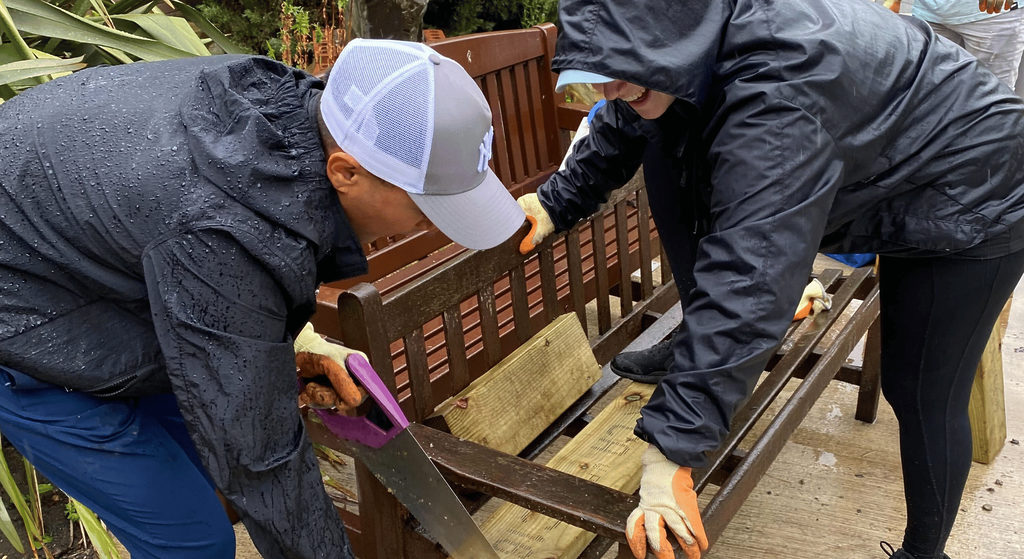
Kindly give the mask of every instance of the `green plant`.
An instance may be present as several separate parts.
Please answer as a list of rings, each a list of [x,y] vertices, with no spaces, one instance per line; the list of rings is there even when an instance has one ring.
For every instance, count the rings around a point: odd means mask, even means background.
[[[79,0],[66,9],[55,3],[38,0],[0,0],[0,100],[7,100],[22,90],[86,66],[126,63],[138,60],[158,60],[211,54],[211,48],[216,52],[244,53],[196,9],[178,0],[165,0],[160,3],[173,6],[176,15],[169,15],[157,8],[158,3],[151,0]]]
[[[424,18],[425,26],[442,29],[448,37],[477,32],[506,29],[523,28],[549,21],[554,21],[557,16],[557,0],[430,0]]]
[[[24,493],[17,482],[4,455],[0,451],[0,485],[13,504],[23,522],[29,549],[38,557],[37,550],[41,550],[46,557],[52,559],[52,554],[45,544],[51,543],[51,538],[46,534],[42,514],[42,496],[57,490],[52,483],[38,483],[38,473],[28,460],[22,457],[26,479]],[[102,559],[118,559],[119,557],[113,538],[93,512],[76,500],[69,498],[69,502],[65,506],[65,514],[72,524],[70,532],[72,541],[74,537],[74,522],[79,523],[84,539],[87,535],[93,547]],[[25,546],[4,505],[4,500],[0,496],[0,530],[16,550],[20,553],[25,553]]]
[[[545,22],[553,21],[557,14],[557,0],[522,0],[522,9],[521,24],[524,29]]]
[[[101,559],[118,559],[119,555],[113,538],[97,516],[89,509],[74,499],[70,499],[69,506],[73,506],[77,517],[80,521],[83,529]]]

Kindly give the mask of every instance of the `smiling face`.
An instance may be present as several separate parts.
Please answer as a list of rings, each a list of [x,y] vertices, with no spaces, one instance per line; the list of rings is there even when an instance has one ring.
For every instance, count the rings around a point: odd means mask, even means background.
[[[620,80],[615,80],[610,82],[593,85],[607,100],[621,99],[625,101],[644,119],[656,119],[663,115],[675,100],[674,96]]]

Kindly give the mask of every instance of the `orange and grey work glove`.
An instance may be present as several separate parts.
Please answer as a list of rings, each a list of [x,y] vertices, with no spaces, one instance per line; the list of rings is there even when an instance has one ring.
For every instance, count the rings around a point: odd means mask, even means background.
[[[817,279],[813,279],[805,288],[799,304],[792,320],[799,320],[808,316],[831,308],[831,297],[826,291],[823,284]]]
[[[328,342],[315,332],[312,324],[307,323],[295,340],[294,345],[298,375],[304,379],[316,379],[324,377],[329,381],[330,387],[314,380],[307,380],[299,397],[299,407],[331,408],[341,411],[352,409],[361,402],[363,394],[353,381],[345,367],[345,358],[352,353],[364,354],[341,345]]]
[[[656,446],[650,445],[643,455],[639,506],[629,516],[626,527],[626,537],[633,555],[638,559],[646,558],[648,544],[657,559],[676,559],[667,532],[671,531],[685,554],[685,559],[700,559],[702,551],[708,549],[708,540],[701,520],[690,468],[679,466],[666,458]]]
[[[517,201],[524,211],[527,219],[531,223],[531,228],[521,243],[519,249],[521,254],[526,254],[533,250],[549,235],[554,232],[554,225],[547,211],[541,203],[536,193],[531,193],[519,197]]]

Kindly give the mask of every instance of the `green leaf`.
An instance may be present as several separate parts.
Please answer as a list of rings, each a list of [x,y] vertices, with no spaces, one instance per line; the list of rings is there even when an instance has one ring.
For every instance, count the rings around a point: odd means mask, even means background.
[[[93,8],[106,22],[108,27],[113,27],[113,24],[107,11],[104,5],[102,0],[89,0],[89,1]]]
[[[2,498],[0,496],[0,530],[15,549],[20,553],[25,553],[24,545],[10,517]]]
[[[119,555],[115,544],[112,537],[93,512],[82,504],[74,499],[69,499],[74,505],[84,528],[89,538],[101,559],[119,559]]]
[[[48,76],[54,74],[68,73],[85,67],[81,56],[73,59],[64,60],[60,59],[55,60],[49,59],[28,60],[4,64],[0,64],[0,84],[8,85],[22,80],[39,76]]]
[[[100,25],[40,0],[3,0],[7,5],[16,26],[22,33],[59,38],[71,41],[115,48],[145,60],[160,60],[193,56],[193,53],[154,40],[136,36]]]
[[[155,40],[186,52],[199,56],[210,54],[199,38],[184,19],[160,14],[127,14],[111,16],[115,22],[129,22],[135,25]]]
[[[249,54],[248,50],[237,45],[225,35],[211,22],[197,10],[191,6],[177,0],[170,0],[184,18],[199,28],[204,34],[215,42],[225,53],[232,54]]]
[[[112,15],[117,14],[124,14],[132,12],[141,7],[155,4],[154,0],[119,0],[108,8],[108,13]]]
[[[4,103],[3,102],[12,98],[17,94],[14,89],[7,85],[0,84],[0,104]]]
[[[24,495],[18,487],[5,458],[0,451],[0,484],[12,501],[23,521],[31,544],[33,536],[37,539],[41,538],[41,534],[38,526],[28,507]]]
[[[0,0],[0,36],[6,36],[13,45],[22,60],[30,60],[34,58],[28,46],[19,31],[11,13],[7,8],[3,0]]]

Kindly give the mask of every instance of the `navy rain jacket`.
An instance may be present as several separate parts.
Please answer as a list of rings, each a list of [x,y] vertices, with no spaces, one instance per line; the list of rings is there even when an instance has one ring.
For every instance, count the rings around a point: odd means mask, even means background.
[[[366,260],[328,180],[316,118],[322,82],[276,62],[256,57],[220,56],[90,69],[35,87],[0,106],[0,363],[49,383],[114,399],[173,391],[202,461],[215,483],[241,515],[257,547],[266,558],[345,557],[345,534],[325,489],[298,411],[292,338],[314,312],[317,282],[365,273]]]
[[[566,169],[553,177],[537,191],[560,231],[588,214],[644,162],[648,180],[675,180],[693,207],[672,209],[682,219],[691,221],[695,239],[663,239],[688,251],[691,270],[675,270],[685,304],[681,333],[674,339],[675,362],[643,411],[635,432],[678,464],[700,467],[726,434],[733,413],[750,392],[787,329],[817,251],[932,255],[954,253],[1007,233],[1024,215],[1024,103],[965,51],[936,36],[925,22],[899,16],[865,1],[822,2],[818,0],[563,0],[554,70],[580,69],[639,84],[679,98],[662,119],[643,122],[622,100],[609,103],[595,118],[590,136],[578,143]]]

